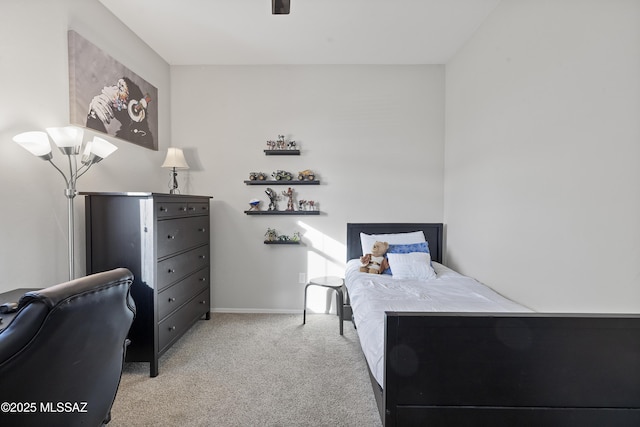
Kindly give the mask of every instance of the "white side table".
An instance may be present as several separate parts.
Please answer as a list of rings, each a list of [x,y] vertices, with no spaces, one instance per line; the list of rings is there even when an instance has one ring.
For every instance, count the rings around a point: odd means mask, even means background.
[[[307,288],[312,285],[324,287],[336,291],[336,307],[339,320],[339,325],[340,335],[343,335],[343,302],[344,296],[343,291],[344,281],[342,278],[333,276],[325,276],[321,277],[313,278],[305,285],[304,297],[303,324],[307,323],[306,322],[307,294]]]

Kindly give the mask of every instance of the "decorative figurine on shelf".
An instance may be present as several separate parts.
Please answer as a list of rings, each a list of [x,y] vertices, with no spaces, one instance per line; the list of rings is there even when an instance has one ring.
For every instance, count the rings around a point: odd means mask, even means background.
[[[260,211],[259,206],[261,202],[261,200],[257,199],[253,199],[249,201],[250,209],[248,210],[253,211]]]
[[[287,205],[287,211],[294,211],[293,192],[292,188],[290,186],[287,191],[283,191],[282,194],[288,198]]]
[[[261,172],[251,172],[249,176],[249,180],[254,181],[254,180],[258,180],[262,181],[267,179],[267,175],[265,173]]]
[[[273,178],[278,181],[283,180],[288,181],[292,180],[293,177],[291,173],[283,170],[278,170],[272,173]]]
[[[298,175],[298,179],[299,181],[303,181],[307,180],[310,181],[314,181],[315,179],[315,175],[312,171],[307,169],[308,170],[300,171]]]
[[[315,211],[318,209],[318,202],[311,200],[310,199],[307,203],[309,208],[308,210]]]
[[[286,235],[279,235],[277,239],[282,242],[290,241],[290,237]]]
[[[306,210],[306,206],[307,202],[306,200],[299,200],[298,203],[298,210],[301,211]]]
[[[297,145],[296,141],[292,140],[287,142],[285,139],[285,135],[278,135],[277,141],[271,140],[267,140],[267,150],[297,150]]]
[[[301,239],[300,232],[297,232],[297,231],[293,233],[293,236],[291,240],[295,242],[299,242]]]
[[[279,198],[278,194],[271,188],[267,188],[265,191],[270,200],[269,206],[268,207],[268,211],[276,211],[277,209],[277,202]]]
[[[277,233],[275,229],[269,228],[268,228],[265,234],[265,241],[275,241],[277,238]]]

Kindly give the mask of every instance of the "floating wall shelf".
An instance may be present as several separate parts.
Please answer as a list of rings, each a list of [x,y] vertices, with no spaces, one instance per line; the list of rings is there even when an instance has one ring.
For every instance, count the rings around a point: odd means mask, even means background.
[[[286,181],[288,180],[246,180],[243,182],[247,185],[319,185],[320,181],[316,180],[310,181],[292,180]]]
[[[319,215],[321,211],[263,211],[249,210],[244,212],[245,214],[250,215]]]
[[[289,150],[285,149],[279,150],[271,150],[265,149],[264,151],[265,155],[300,155],[300,150]]]
[[[289,240],[291,241],[264,241],[264,244],[279,245],[295,245],[300,244],[300,241],[293,241]]]

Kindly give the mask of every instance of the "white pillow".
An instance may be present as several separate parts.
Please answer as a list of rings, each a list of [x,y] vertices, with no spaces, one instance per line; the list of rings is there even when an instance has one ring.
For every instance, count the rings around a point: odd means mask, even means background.
[[[431,260],[430,254],[422,252],[413,252],[407,254],[391,253],[387,254],[388,259],[394,280],[396,279],[430,280],[436,278],[436,273],[430,264]]]
[[[388,234],[377,234],[369,235],[364,233],[360,233],[361,246],[363,255],[371,252],[374,242],[379,241],[386,242],[390,244],[409,244],[426,242],[426,240],[423,231],[417,231],[413,232],[400,233]]]

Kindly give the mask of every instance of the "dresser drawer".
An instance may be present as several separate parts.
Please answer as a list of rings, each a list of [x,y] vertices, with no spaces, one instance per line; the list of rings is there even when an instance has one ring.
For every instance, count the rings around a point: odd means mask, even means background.
[[[169,285],[204,267],[209,265],[209,246],[206,245],[164,260],[158,263],[157,278],[157,286],[158,290],[162,290]]]
[[[210,206],[208,201],[206,202],[196,202],[188,203],[187,210],[188,214],[191,215],[207,215],[209,212],[209,208]]]
[[[208,243],[209,239],[209,216],[197,216],[174,219],[169,219],[158,221],[157,250],[157,256],[160,258],[193,247]]]
[[[190,327],[192,323],[209,311],[209,289],[204,290],[196,297],[191,300],[180,309],[162,321],[158,325],[158,351],[161,352],[169,345],[178,338]]]
[[[163,291],[158,294],[158,320],[163,319],[172,312],[181,306],[196,295],[209,286],[209,268],[204,268]]]
[[[183,216],[187,215],[189,211],[187,202],[160,202],[160,201],[155,204],[156,213],[158,218],[162,218],[179,216]]]

